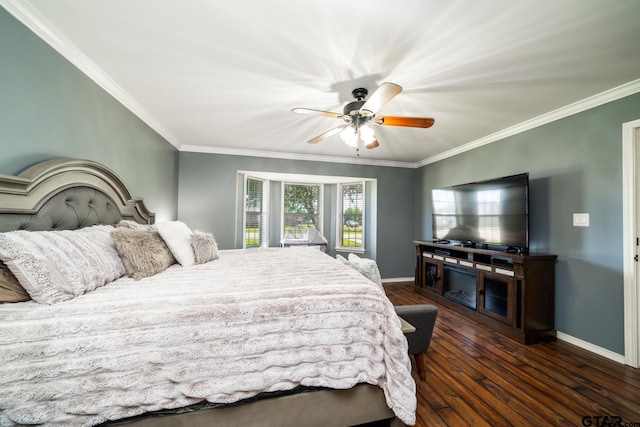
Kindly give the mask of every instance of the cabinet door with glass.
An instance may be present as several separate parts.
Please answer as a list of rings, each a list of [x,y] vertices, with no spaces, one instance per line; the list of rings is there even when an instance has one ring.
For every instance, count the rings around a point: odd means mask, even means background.
[[[486,271],[478,271],[478,311],[490,317],[500,321],[510,326],[516,326],[516,304],[517,304],[514,285],[514,277],[507,274],[498,273]]]
[[[420,288],[442,295],[442,261],[423,256],[422,259],[422,272],[421,283],[419,284]]]

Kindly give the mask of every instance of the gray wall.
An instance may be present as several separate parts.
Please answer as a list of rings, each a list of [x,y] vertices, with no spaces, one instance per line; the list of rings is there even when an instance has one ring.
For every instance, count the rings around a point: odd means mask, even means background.
[[[59,157],[82,158],[100,162],[116,172],[128,186],[134,196],[144,196],[147,207],[161,219],[177,218],[178,151],[170,144],[44,42],[0,7],[0,151],[0,173],[14,175],[39,161]]]
[[[414,202],[414,169],[287,160],[225,155],[181,152],[180,156],[179,217],[193,228],[214,233],[221,249],[241,247],[236,242],[235,235],[239,213],[236,205],[237,175],[238,170],[370,178],[377,179],[377,203],[375,255],[383,278],[414,276],[413,258],[414,250],[413,244]]]
[[[431,201],[430,192],[432,188],[525,172],[530,173],[530,245],[532,251],[557,254],[556,275],[556,328],[560,331],[620,354],[624,353],[622,226],[622,123],[640,118],[640,94],[636,94],[546,125],[421,168],[418,172],[416,188],[416,235],[423,239],[431,239]],[[590,228],[572,227],[572,213],[590,213]]]

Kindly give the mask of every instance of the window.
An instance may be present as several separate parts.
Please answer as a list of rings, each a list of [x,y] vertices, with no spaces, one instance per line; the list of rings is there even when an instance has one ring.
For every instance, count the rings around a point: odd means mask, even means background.
[[[257,171],[239,171],[236,211],[238,215],[235,231],[236,245],[240,247],[264,247],[281,244],[283,240],[306,239],[309,227],[313,227],[327,238],[329,246],[343,252],[365,253],[365,245],[375,242],[376,220],[377,180],[359,177],[312,175]],[[324,231],[331,230],[329,235]],[[277,192],[271,193],[275,187]]]
[[[246,178],[245,182],[244,225],[244,247],[248,248],[268,246],[267,230],[268,218],[266,199],[266,181],[253,178]]]
[[[340,212],[339,223],[342,225],[338,227],[338,246],[345,248],[359,248],[364,249],[364,208],[365,204],[364,185],[363,181],[355,183],[345,183],[338,186]]]
[[[314,227],[321,231],[320,212],[321,186],[317,184],[299,184],[285,183],[283,189],[283,225],[282,236],[286,239],[303,239],[308,227]]]

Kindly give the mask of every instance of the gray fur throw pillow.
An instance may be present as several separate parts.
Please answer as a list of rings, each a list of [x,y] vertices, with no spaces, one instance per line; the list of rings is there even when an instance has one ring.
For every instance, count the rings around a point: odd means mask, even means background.
[[[151,276],[163,271],[176,262],[174,257],[164,241],[157,231],[153,231],[141,229],[121,228],[117,228],[110,234],[123,263],[128,276],[136,280]]]
[[[194,231],[191,237],[191,241],[195,256],[195,263],[200,264],[212,261],[218,258],[218,246],[213,234],[198,231]]]

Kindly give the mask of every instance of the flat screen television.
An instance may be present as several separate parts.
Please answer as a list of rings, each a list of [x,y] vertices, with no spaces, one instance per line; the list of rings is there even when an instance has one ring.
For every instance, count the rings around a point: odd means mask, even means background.
[[[432,190],[432,224],[433,238],[437,241],[456,243],[467,246],[527,253],[529,245],[529,204],[528,200],[529,190],[529,182],[528,173],[515,175]]]

